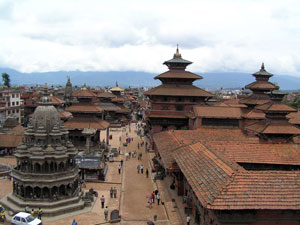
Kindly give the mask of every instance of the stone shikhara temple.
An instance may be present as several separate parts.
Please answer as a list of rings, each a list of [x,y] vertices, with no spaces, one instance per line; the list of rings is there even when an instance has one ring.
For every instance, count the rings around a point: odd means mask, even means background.
[[[4,206],[15,213],[24,210],[26,206],[36,209],[40,207],[43,209],[43,214],[47,216],[53,216],[76,210],[83,209],[85,205],[81,198],[82,194],[79,183],[78,167],[75,162],[75,158],[77,151],[69,140],[67,131],[60,119],[57,111],[50,101],[47,87],[45,86],[44,91],[44,95],[34,113],[30,124],[24,133],[24,139],[16,152],[17,165],[12,171],[12,175],[13,193],[8,195],[1,201]]]

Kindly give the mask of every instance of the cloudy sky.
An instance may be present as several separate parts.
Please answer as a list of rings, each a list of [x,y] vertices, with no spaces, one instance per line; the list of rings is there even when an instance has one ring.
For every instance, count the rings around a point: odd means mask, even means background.
[[[18,70],[22,72],[38,72],[63,70],[102,71],[125,71],[132,70],[158,73],[167,70],[161,63],[172,58],[178,42],[182,57],[195,63],[188,67],[190,71],[202,73],[209,72],[255,72],[259,69],[261,62],[265,62],[267,70],[276,74],[287,74],[300,76],[300,0],[294,0],[184,0],[38,0],[0,0],[0,67],[6,67]]]

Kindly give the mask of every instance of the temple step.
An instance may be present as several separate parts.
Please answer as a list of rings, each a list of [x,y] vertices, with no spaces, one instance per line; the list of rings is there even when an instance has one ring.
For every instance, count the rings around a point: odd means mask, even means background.
[[[43,216],[47,217],[51,217],[61,215],[67,213],[76,211],[81,210],[85,207],[85,204],[83,200],[82,201],[80,197],[75,197],[70,199],[62,200],[54,202],[25,202],[10,194],[1,200],[1,204],[5,207],[8,212],[11,211],[10,214],[15,214],[19,212],[23,212],[25,211],[25,207],[28,206],[30,210],[34,209],[36,212],[39,207],[41,208],[43,212]]]

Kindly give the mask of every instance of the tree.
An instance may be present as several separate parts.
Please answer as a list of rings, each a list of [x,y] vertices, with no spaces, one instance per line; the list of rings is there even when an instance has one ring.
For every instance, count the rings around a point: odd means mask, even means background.
[[[10,79],[8,74],[6,73],[2,73],[2,78],[4,85],[5,86],[9,88],[10,88]]]

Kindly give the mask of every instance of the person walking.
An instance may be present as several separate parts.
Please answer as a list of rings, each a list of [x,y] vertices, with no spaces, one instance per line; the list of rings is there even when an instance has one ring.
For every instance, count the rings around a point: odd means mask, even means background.
[[[142,153],[140,153],[140,160],[142,160]]]
[[[75,219],[74,219],[72,223],[72,225],[78,225],[78,224]]]
[[[118,168],[118,172],[120,175],[121,171],[121,165],[119,165]]]
[[[149,176],[149,171],[147,167],[146,172],[146,178],[150,177]]]
[[[154,192],[155,196],[156,198],[157,196],[159,191],[158,191],[156,188]]]
[[[121,159],[120,163],[122,164],[120,164],[122,168],[123,166],[123,159]]]
[[[103,194],[100,200],[101,202],[101,208],[104,208],[105,200],[105,198]]]
[[[110,198],[113,198],[113,191],[114,191],[112,186],[110,189]]]
[[[108,213],[109,211],[107,205],[106,208],[104,210],[105,221],[107,222],[108,220]]]
[[[187,225],[190,225],[190,221],[191,219],[189,215],[189,213],[186,219]]]
[[[34,216],[34,213],[35,215],[34,209],[32,209],[30,214],[33,216]]]
[[[153,192],[151,194],[153,204],[155,201],[155,193]]]
[[[141,174],[143,174],[144,166],[142,165],[140,166]]]
[[[158,206],[160,203],[160,195],[158,193],[156,197],[157,198]]]
[[[137,168],[137,172],[139,175],[140,171],[140,165],[138,165]]]
[[[42,213],[43,213],[41,208],[40,207],[37,211],[38,217],[38,219],[42,220]]]

